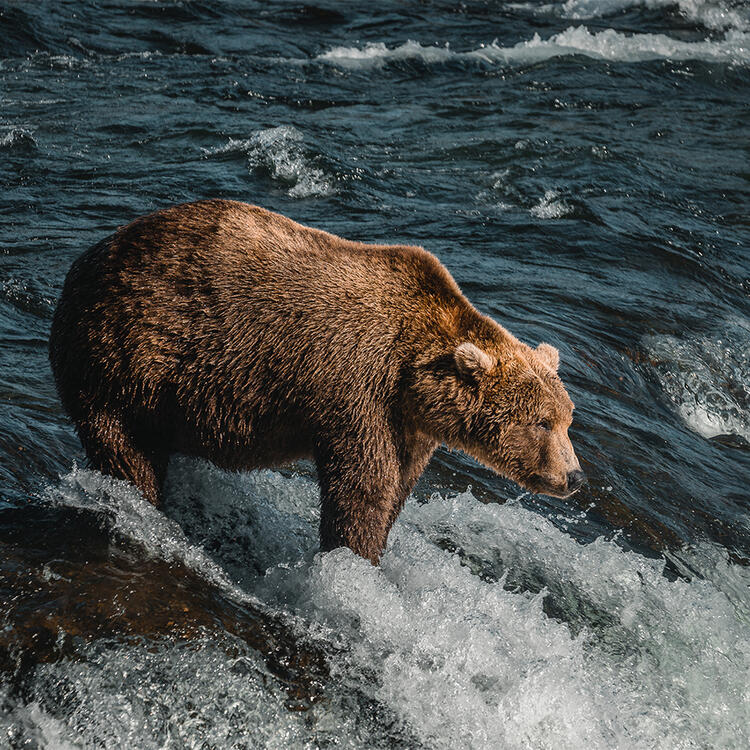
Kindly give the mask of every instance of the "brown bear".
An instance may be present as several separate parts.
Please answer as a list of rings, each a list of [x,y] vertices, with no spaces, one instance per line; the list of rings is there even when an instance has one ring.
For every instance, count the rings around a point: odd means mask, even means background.
[[[257,207],[227,200],[205,200],[162,210],[126,225],[78,257],[68,274],[51,326],[50,357],[59,393],[94,469],[133,482],[148,500],[157,504],[169,457],[174,452],[203,458],[231,471],[276,466],[305,456],[315,459],[321,492],[321,549],[345,546],[376,564],[385,547],[388,533],[407,497],[439,443],[463,451],[530,490],[564,498],[581,486],[584,478],[567,433],[574,407],[557,375],[558,351],[545,343],[532,350],[471,305],[440,261],[420,247],[355,243]]]

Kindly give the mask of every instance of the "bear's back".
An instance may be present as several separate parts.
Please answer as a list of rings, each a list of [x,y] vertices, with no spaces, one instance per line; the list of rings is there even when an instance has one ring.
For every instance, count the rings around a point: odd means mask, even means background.
[[[172,207],[136,220],[118,230],[108,241],[108,252],[100,255],[97,261],[100,278],[105,281],[114,275],[120,284],[132,282],[131,288],[139,293],[150,289],[170,297],[168,286],[180,293],[225,295],[235,300],[243,298],[257,287],[280,297],[302,294],[311,305],[321,303],[330,314],[337,301],[346,306],[356,302],[367,304],[372,313],[380,302],[393,313],[393,307],[426,295],[434,302],[436,297],[451,299],[461,295],[452,278],[436,258],[419,247],[400,245],[378,245],[350,241],[324,231],[303,226],[284,216],[241,202],[222,200],[207,200]]]
[[[282,387],[290,399],[369,388],[368,381],[393,382],[402,363],[412,357],[425,331],[452,327],[456,319],[476,313],[442,265],[430,254],[418,247],[373,245],[352,242],[257,207],[233,201],[209,200],[172,207],[133,221],[81,256],[70,271],[53,324],[52,345],[68,371],[67,382],[91,379],[130,399],[136,391],[158,400],[164,392],[184,403],[193,402],[197,410],[209,398],[235,404],[244,399],[250,382]]]

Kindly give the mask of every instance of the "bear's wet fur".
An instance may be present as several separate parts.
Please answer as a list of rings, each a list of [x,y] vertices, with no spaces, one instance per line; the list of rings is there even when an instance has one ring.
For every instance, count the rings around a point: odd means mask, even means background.
[[[135,484],[149,501],[158,504],[169,456],[176,452],[204,458],[230,471],[276,466],[307,456],[316,462],[321,492],[321,549],[346,546],[375,564],[384,550],[389,530],[436,447],[442,443],[464,451],[531,490],[564,496],[575,490],[583,478],[567,434],[573,406],[556,372],[558,355],[551,345],[530,348],[471,305],[448,272],[435,257],[420,247],[354,243],[257,207],[234,201],[208,200],[172,207],[133,221],[85,252],[72,265],[54,315],[49,353],[61,401],[74,423],[92,467]]]

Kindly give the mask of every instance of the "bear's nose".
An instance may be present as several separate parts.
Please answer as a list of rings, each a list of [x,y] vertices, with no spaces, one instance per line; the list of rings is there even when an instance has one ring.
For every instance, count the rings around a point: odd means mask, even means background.
[[[586,481],[585,474],[580,470],[575,470],[567,474],[567,484],[569,492],[574,492],[580,488]]]

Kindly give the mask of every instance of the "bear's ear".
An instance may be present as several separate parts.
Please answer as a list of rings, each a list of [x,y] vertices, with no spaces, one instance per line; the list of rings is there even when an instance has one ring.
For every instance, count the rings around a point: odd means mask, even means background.
[[[483,374],[489,372],[496,365],[496,360],[486,352],[472,343],[467,341],[457,346],[454,352],[454,357],[458,371],[465,378],[475,380]]]
[[[536,353],[540,360],[554,371],[557,372],[559,364],[559,353],[557,349],[546,343],[540,343],[536,349]]]

